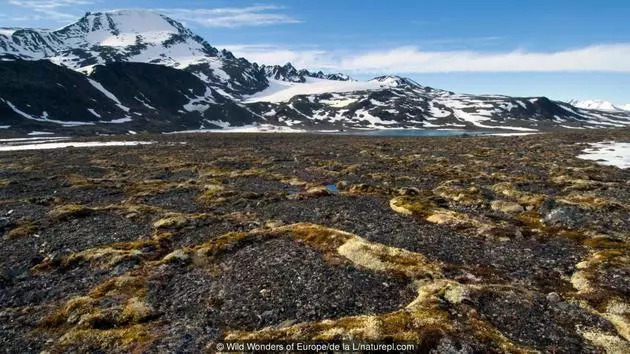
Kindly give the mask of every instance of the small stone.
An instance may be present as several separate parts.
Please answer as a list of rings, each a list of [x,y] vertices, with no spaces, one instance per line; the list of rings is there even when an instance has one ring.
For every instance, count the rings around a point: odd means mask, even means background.
[[[8,218],[4,217],[0,217],[0,230],[2,230],[6,228],[11,225],[11,220]]]
[[[412,187],[404,187],[397,190],[398,194],[402,196],[416,196],[420,194],[420,192],[418,188]]]
[[[547,302],[548,301],[551,303],[555,303],[553,304],[560,302],[562,299],[559,294],[556,293],[556,292],[552,292],[546,295]]]
[[[543,216],[543,223],[550,226],[562,226],[573,229],[578,228],[584,225],[585,221],[582,211],[578,207],[571,205],[558,205],[558,206],[545,213],[541,213]]]

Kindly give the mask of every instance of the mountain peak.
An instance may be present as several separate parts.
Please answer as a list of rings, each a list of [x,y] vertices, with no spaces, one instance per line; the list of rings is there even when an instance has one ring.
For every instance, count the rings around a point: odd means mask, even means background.
[[[373,79],[371,81],[380,83],[389,86],[393,87],[408,86],[421,86],[416,82],[408,78],[403,77],[395,75],[383,75],[385,76],[380,76]]]
[[[182,36],[193,37],[193,34],[180,23],[156,12],[143,10],[115,10],[111,11],[89,13],[74,23],[54,32],[58,35],[68,38],[84,38],[89,44],[116,47],[122,47],[136,44],[136,40],[141,37],[143,43],[157,44],[167,41],[173,36]]]
[[[77,70],[84,67],[116,61],[147,62],[180,68],[184,68],[194,64],[206,61],[210,58],[219,56],[219,52],[180,23],[168,17],[153,11],[141,10],[114,10],[102,12],[88,12],[76,22],[54,31],[27,30],[14,32],[10,37],[0,35],[0,55],[24,59],[48,59],[54,62]]]

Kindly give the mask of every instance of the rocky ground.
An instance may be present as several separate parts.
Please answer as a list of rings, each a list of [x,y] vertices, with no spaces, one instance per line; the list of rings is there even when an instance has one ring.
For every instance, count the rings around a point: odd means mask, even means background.
[[[133,136],[134,140],[156,140],[155,145],[0,153],[0,347],[7,352],[160,352],[211,351],[219,340],[390,340],[416,342],[420,350],[453,353],[485,352],[630,353],[630,171],[575,158],[587,143],[607,140],[630,141],[630,130],[612,131],[544,134],[522,137],[391,138],[308,135],[189,135]]]

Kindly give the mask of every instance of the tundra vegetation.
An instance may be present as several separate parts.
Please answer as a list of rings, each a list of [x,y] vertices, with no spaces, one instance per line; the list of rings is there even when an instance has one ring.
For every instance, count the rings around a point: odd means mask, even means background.
[[[133,136],[157,142],[145,146],[10,152],[0,153],[0,346],[10,352],[82,352],[86,351],[149,352],[211,350],[217,340],[396,340],[417,342],[421,349],[442,352],[561,352],[630,353],[630,171],[575,158],[589,143],[607,140],[629,141],[629,130],[547,134],[515,137],[386,138],[351,136],[254,134]]]

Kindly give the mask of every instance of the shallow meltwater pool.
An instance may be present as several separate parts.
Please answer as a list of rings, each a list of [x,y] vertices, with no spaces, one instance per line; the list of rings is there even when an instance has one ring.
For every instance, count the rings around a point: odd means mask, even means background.
[[[335,193],[339,193],[339,192],[338,188],[336,184],[329,184],[325,186],[330,192]]]

